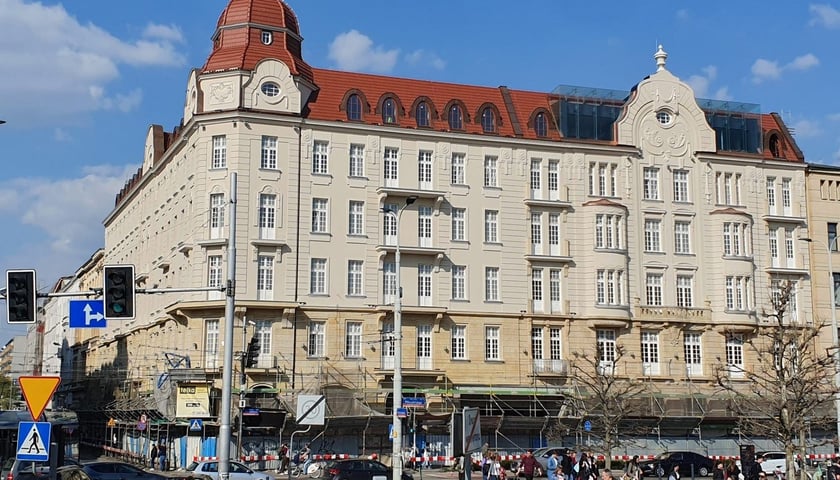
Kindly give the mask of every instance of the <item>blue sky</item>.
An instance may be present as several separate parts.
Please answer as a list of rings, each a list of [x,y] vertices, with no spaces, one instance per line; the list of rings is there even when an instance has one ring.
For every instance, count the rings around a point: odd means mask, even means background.
[[[693,86],[698,96],[758,103],[764,112],[779,112],[796,134],[797,142],[810,162],[840,165],[840,107],[835,90],[840,73],[840,2],[689,1],[653,0],[633,6],[625,2],[590,2],[467,0],[392,1],[289,0],[300,20],[305,58],[312,66],[453,82],[549,92],[561,84],[628,90],[656,68],[652,57],[659,42],[669,54],[667,68]],[[169,131],[180,122],[189,70],[205,63],[216,22],[228,0],[65,1],[0,0],[0,119],[7,121],[0,129],[0,268],[36,268],[41,289],[47,291],[60,275],[72,274],[105,241],[102,220],[112,208],[115,194],[141,162],[145,134],[149,124],[161,124]],[[7,325],[4,310],[0,317],[0,343],[25,330]]]

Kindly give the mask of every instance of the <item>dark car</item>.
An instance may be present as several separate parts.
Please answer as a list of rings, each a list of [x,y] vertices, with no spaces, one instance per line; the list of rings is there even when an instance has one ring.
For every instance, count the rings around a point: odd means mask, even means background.
[[[168,477],[155,473],[148,472],[132,464],[116,461],[96,461],[92,462],[87,462],[77,467],[81,470],[92,480],[124,480],[130,478],[133,480],[167,480]]]
[[[704,455],[689,451],[675,451],[661,454],[653,460],[639,462],[639,466],[644,477],[667,477],[675,465],[679,465],[680,469],[680,475],[687,478],[691,476],[693,471],[694,476],[707,476],[713,471],[713,461]]]
[[[379,480],[383,477],[388,480],[393,480],[391,468],[375,460],[361,459],[349,459],[331,462],[326,465],[327,475],[333,480],[372,480],[375,478]],[[405,471],[402,474],[402,480],[413,480],[413,476]]]

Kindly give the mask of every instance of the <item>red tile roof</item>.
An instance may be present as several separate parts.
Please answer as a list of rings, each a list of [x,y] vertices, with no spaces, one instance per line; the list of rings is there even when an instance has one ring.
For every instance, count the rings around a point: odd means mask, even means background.
[[[312,77],[311,67],[302,59],[298,20],[291,8],[280,0],[231,0],[219,19],[214,37],[214,47],[203,68],[203,72],[211,72],[233,70],[253,70],[262,59],[272,58],[282,61],[289,67],[292,73],[311,81]],[[274,36],[272,44],[267,45],[263,44],[261,38],[263,26],[270,26]]]
[[[804,155],[798,147],[790,132],[779,115],[775,113],[763,114],[761,118],[761,125],[764,141],[762,156],[766,159],[780,159],[799,162],[804,162]],[[777,135],[778,141],[778,156],[775,156],[771,150],[771,140],[773,135]]]

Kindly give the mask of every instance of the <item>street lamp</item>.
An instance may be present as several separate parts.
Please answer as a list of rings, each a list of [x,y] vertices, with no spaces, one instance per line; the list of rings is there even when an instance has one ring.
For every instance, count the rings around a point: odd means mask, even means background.
[[[394,363],[392,405],[392,478],[401,479],[403,468],[401,459],[402,449],[402,437],[401,420],[398,416],[397,411],[402,405],[402,370],[401,363],[402,331],[402,317],[401,313],[402,305],[402,290],[400,276],[400,264],[401,260],[400,253],[399,227],[401,215],[405,209],[417,200],[418,196],[408,196],[403,206],[396,210],[387,207],[382,209],[384,214],[393,218],[395,223],[396,236],[395,255],[395,278],[397,290],[396,297],[394,301],[394,327],[393,331],[394,351]]]
[[[838,338],[838,323],[836,311],[836,294],[833,267],[832,266],[832,251],[831,246],[837,247],[837,235],[830,239],[832,244],[828,245],[820,241],[809,238],[800,238],[800,240],[818,244],[825,248],[828,258],[829,280],[828,284],[829,290],[829,302],[831,313],[832,343],[833,348],[834,370],[834,384],[835,390],[834,397],[836,420],[836,431],[838,442],[838,446],[840,446],[840,341]]]

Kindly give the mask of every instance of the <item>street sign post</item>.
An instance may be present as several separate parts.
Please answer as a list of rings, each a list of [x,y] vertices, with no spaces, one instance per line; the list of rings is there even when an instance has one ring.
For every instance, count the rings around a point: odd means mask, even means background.
[[[408,415],[407,410],[406,408],[398,408],[396,412],[397,417],[400,418],[407,418]]]
[[[102,300],[69,300],[69,328],[102,328],[106,327],[106,322],[104,314],[104,304]]]
[[[298,425],[324,425],[325,409],[326,411],[325,398],[323,395],[299,395],[297,400],[296,421]]]

